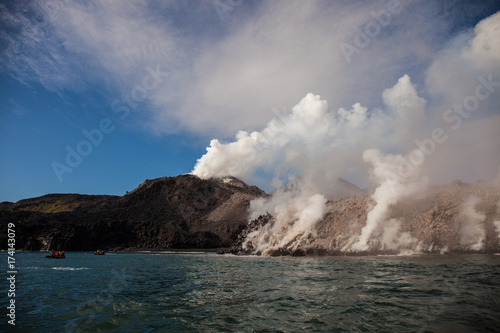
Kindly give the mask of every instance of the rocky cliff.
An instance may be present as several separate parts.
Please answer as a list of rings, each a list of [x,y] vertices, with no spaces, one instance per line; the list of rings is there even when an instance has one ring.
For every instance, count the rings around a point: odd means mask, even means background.
[[[485,253],[500,252],[500,193],[493,185],[481,182],[470,184],[456,181],[451,184],[430,187],[422,196],[402,199],[390,207],[388,215],[383,224],[373,231],[367,250],[360,250],[353,247],[366,224],[368,212],[372,209],[375,203],[370,195],[348,197],[340,200],[330,201],[326,204],[327,208],[325,215],[308,232],[295,235],[291,238],[287,234],[278,236],[284,227],[277,228],[276,217],[269,214],[263,215],[252,221],[248,225],[240,234],[232,249],[233,253],[245,254],[280,255],[337,255],[391,253]]]
[[[192,175],[184,175],[176,177],[167,177],[146,181],[124,196],[53,194],[12,203],[6,202],[0,203],[0,237],[6,245],[8,222],[16,224],[16,249],[29,250],[93,250],[97,249],[118,250],[157,250],[194,248],[203,249],[233,246],[231,252],[243,254],[282,255],[339,255],[412,252],[431,253],[483,253],[500,252],[500,191],[493,185],[481,182],[470,184],[457,181],[447,185],[433,186],[417,197],[406,197],[391,205],[383,222],[373,229],[366,248],[361,250],[353,246],[367,225],[368,214],[376,204],[372,196],[343,180],[339,180],[343,193],[355,193],[342,199],[326,201],[323,217],[307,228],[295,228],[294,221],[276,223],[278,216],[268,213],[248,222],[250,202],[258,198],[271,198],[262,191],[231,177],[204,180]]]
[[[167,177],[146,181],[133,190],[123,196],[81,195],[77,194],[53,194],[12,203],[6,202],[0,203],[0,236],[6,244],[7,223],[12,222],[16,224],[16,249],[29,250],[93,250],[97,249],[120,250],[151,250],[197,248],[213,248],[230,246],[247,221],[247,207],[252,199],[266,195],[263,191],[233,178],[203,180],[190,174],[176,177]]]

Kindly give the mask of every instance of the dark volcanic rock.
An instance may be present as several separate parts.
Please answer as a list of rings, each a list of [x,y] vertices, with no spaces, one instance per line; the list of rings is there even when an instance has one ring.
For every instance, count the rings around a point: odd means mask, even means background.
[[[65,194],[53,194],[12,203],[4,202],[0,204],[0,236],[5,242],[8,222],[14,222],[16,227],[16,249],[25,250],[94,250],[98,248],[112,250],[206,248],[229,247],[246,224],[247,210],[250,200],[266,194],[259,189],[232,178],[203,180],[193,175],[184,175],[176,177],[167,177],[146,181],[122,197],[115,196]]]
[[[246,240],[248,235],[253,232],[255,232],[275,219],[269,212],[268,214],[259,216],[257,219],[250,221],[237,237],[236,241],[231,248],[230,251],[233,254],[261,254],[256,251],[251,240]]]

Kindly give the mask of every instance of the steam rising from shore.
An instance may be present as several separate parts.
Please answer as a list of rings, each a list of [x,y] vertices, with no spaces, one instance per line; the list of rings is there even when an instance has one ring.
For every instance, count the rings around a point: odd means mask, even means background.
[[[500,168],[499,166],[498,174],[495,180],[494,181],[494,185],[498,190],[500,194]],[[497,235],[498,233],[499,244],[500,246],[500,219],[497,220],[493,222],[496,229]],[[500,200],[497,204],[497,214],[500,215]]]
[[[233,176],[249,182],[257,174],[268,174],[272,179],[272,185],[277,188],[269,197],[257,199],[250,204],[249,220],[271,213],[274,217],[273,222],[252,233],[247,238],[261,254],[273,249],[295,250],[300,244],[313,242],[317,223],[327,211],[327,200],[334,198],[339,192],[337,179],[341,177],[363,181],[369,178],[376,187],[372,195],[374,205],[367,208],[367,220],[360,234],[350,238],[341,250],[348,252],[362,252],[374,250],[419,249],[423,244],[406,232],[401,232],[402,221],[389,217],[390,207],[407,197],[418,198],[426,191],[432,169],[424,168],[425,159],[439,149],[442,153],[446,146],[437,146],[449,139],[441,127],[441,119],[427,110],[427,101],[418,94],[408,75],[403,75],[395,85],[382,93],[383,107],[369,109],[357,102],[349,109],[331,109],[326,101],[311,93],[307,94],[291,111],[280,115],[271,120],[263,130],[250,133],[243,131],[238,132],[234,142],[222,143],[216,139],[211,141],[206,153],[197,162],[192,173],[202,178]],[[461,50],[460,56],[471,72],[479,68],[500,72],[500,56],[476,45],[481,41],[488,40],[496,46],[500,46],[499,38],[491,38],[491,28],[500,24],[500,12],[478,24],[475,37],[469,44],[469,49]],[[476,211],[477,198],[472,197],[462,204],[460,216],[461,244],[469,250],[483,250],[485,241],[484,214]],[[435,71],[428,73],[429,86],[444,94],[442,83],[446,73],[439,65],[444,60],[439,58],[431,68]],[[471,115],[457,112],[454,105],[454,118],[442,119],[453,124],[452,130],[459,129],[463,121]],[[422,139],[422,133],[432,133],[432,139]],[[496,220],[495,225],[500,235],[500,222]],[[456,160],[449,163],[452,167],[459,164]],[[442,73],[443,77],[436,77],[437,73]],[[279,187],[284,183],[290,183],[284,187]],[[461,97],[464,103],[469,99]],[[451,111],[443,113],[450,116]]]
[[[250,220],[256,218],[269,212],[274,216],[274,223],[268,224],[249,238],[258,253],[265,255],[273,251],[281,249],[286,249],[292,252],[301,246],[309,243],[310,238],[314,239],[316,235],[315,224],[318,220],[322,218],[326,210],[326,198],[320,194],[315,194],[300,185],[293,189],[288,191],[280,189],[270,198],[260,198],[251,202],[250,209]]]
[[[270,212],[275,218],[274,224],[260,231],[252,243],[264,253],[266,248],[293,247],[314,233],[314,224],[322,218],[326,210],[325,204],[328,198],[333,198],[339,189],[335,187],[338,177],[345,175],[351,167],[365,170],[370,165],[373,179],[379,186],[372,197],[377,203],[370,212],[367,223],[355,245],[349,251],[368,251],[370,238],[378,238],[375,242],[389,248],[394,248],[408,235],[398,234],[399,221],[391,221],[390,226],[383,227],[389,206],[401,197],[415,194],[425,188],[427,181],[419,178],[415,167],[403,155],[384,155],[378,150],[369,149],[376,138],[384,137],[392,139],[378,143],[387,148],[400,149],[408,143],[407,137],[412,135],[422,123],[426,101],[418,96],[408,75],[403,75],[395,86],[384,91],[383,98],[386,105],[386,110],[375,109],[371,111],[357,103],[349,110],[340,107],[335,113],[329,110],[327,102],[316,95],[308,94],[289,113],[270,121],[266,128],[260,132],[238,132],[236,141],[224,144],[215,139],[207,149],[207,153],[198,160],[192,173],[202,178],[232,176],[246,180],[258,171],[274,170],[273,184],[279,186],[283,180],[293,184],[276,190],[270,197],[258,199],[251,203],[249,219],[253,219]],[[402,129],[395,132],[394,128]]]
[[[342,250],[347,251],[367,251],[373,248],[378,248],[392,250],[400,248],[406,245],[413,245],[414,242],[409,234],[405,233],[401,234],[399,232],[401,222],[396,219],[391,219],[386,223],[390,206],[398,202],[397,201],[410,196],[418,196],[424,193],[427,185],[427,178],[420,178],[418,172],[413,172],[407,177],[401,176],[402,161],[406,160],[400,155],[382,155],[379,151],[373,150],[366,150],[363,155],[364,160],[372,165],[371,173],[373,177],[379,185],[372,196],[376,203],[374,207],[368,212],[367,220],[356,243],[351,246],[348,245]],[[375,244],[370,245],[370,241],[373,236]]]
[[[485,215],[477,212],[475,207],[479,202],[479,197],[471,196],[462,205],[459,217],[461,221],[461,237],[460,241],[463,246],[468,249],[478,251],[483,249],[486,236],[486,234],[483,223],[486,217]]]

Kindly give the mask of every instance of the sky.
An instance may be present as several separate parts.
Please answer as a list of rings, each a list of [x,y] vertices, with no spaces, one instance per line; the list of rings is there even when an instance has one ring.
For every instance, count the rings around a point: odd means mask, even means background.
[[[114,0],[90,1],[50,0],[46,1],[0,1],[0,201],[13,201],[53,193],[109,194],[124,195],[146,179],[190,173],[215,139],[223,145],[240,140],[243,133],[269,133],[274,121],[292,113],[306,124],[309,116],[293,110],[296,105],[322,100],[323,115],[340,114],[353,123],[360,117],[374,121],[365,132],[351,131],[348,125],[323,128],[343,134],[346,140],[363,142],[363,148],[375,148],[387,153],[404,153],[414,148],[416,139],[432,138],[433,128],[448,128],[449,139],[425,163],[432,183],[444,183],[457,179],[470,181],[495,179],[500,165],[500,88],[494,84],[500,81],[500,18],[498,1],[430,1],[406,0],[374,1],[257,1],[235,0],[124,1]],[[233,174],[268,191],[279,185],[279,162],[258,164],[252,171]],[[342,176],[361,187],[371,186],[361,157],[342,154],[336,159],[344,161]],[[392,118],[384,111],[404,106],[406,93],[418,106],[413,116],[394,124],[393,131],[404,131],[405,135],[389,136],[386,128]],[[459,113],[451,108],[457,104],[473,103],[480,83],[482,96],[491,91],[471,112]],[[308,147],[310,135],[304,134],[304,146]],[[312,132],[322,122],[310,122]],[[328,168],[331,160],[317,160]]]

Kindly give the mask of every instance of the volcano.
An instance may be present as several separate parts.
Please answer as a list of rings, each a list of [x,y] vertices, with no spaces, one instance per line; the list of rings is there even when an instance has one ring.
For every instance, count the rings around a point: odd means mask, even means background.
[[[11,222],[16,225],[16,249],[23,250],[93,250],[97,249],[116,250],[157,250],[194,248],[205,249],[230,246],[247,223],[247,209],[251,200],[266,195],[262,190],[231,177],[204,180],[192,175],[183,175],[175,177],[165,177],[146,181],[123,196],[66,194],[51,194],[40,197],[22,200],[16,203],[4,202],[0,203],[1,237],[7,239],[7,224]]]
[[[423,196],[402,199],[390,206],[386,220],[373,234],[366,251],[357,251],[350,247],[365,227],[368,213],[374,204],[372,195],[343,179],[339,178],[327,201],[324,214],[308,233],[286,234],[286,230],[292,230],[294,221],[289,222],[288,229],[278,229],[276,222],[277,216],[272,210],[249,221],[251,201],[269,199],[272,195],[233,177],[202,179],[193,175],[183,175],[175,177],[165,177],[146,181],[123,196],[67,194],[51,194],[40,197],[22,200],[15,203],[0,202],[0,238],[7,240],[7,223],[14,223],[16,230],[16,250],[93,250],[98,249],[132,251],[141,250],[206,249],[229,248],[236,254],[279,255],[331,255],[416,252],[427,253],[488,253],[499,252],[500,212],[498,208],[500,194],[495,186],[486,182],[466,183],[457,180],[448,185],[431,186]],[[293,191],[294,181],[282,186],[281,191]]]

